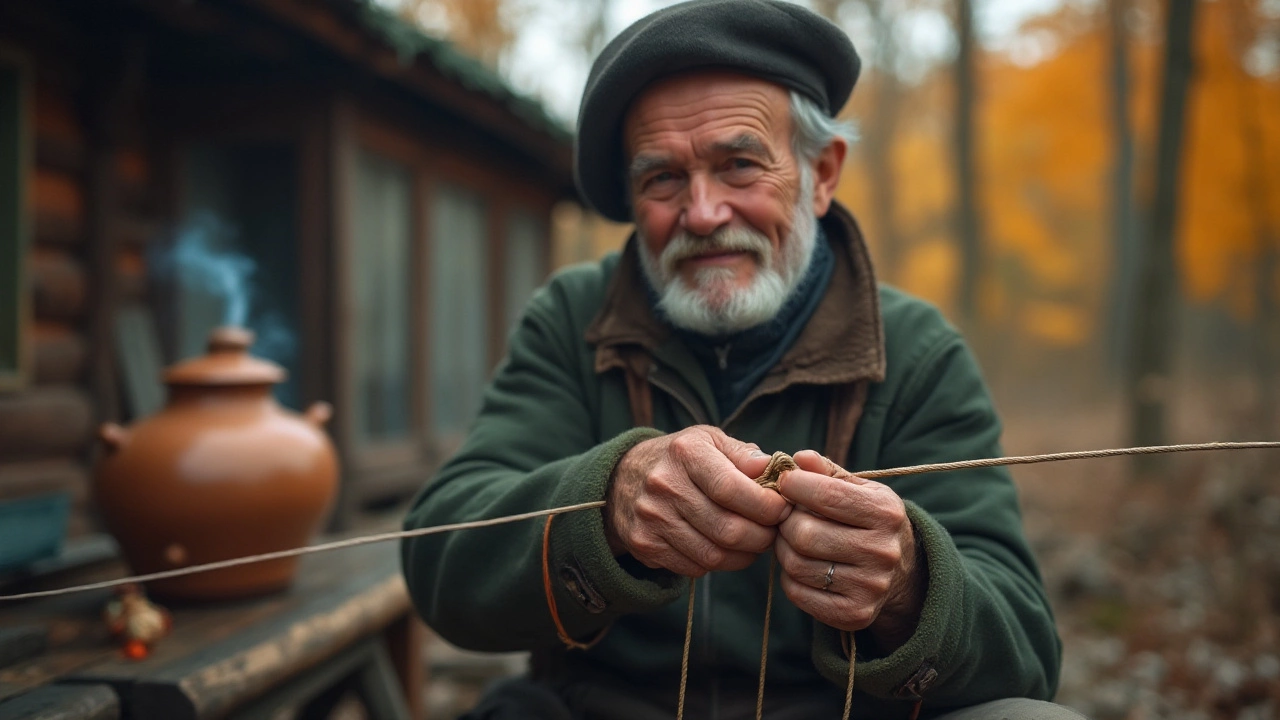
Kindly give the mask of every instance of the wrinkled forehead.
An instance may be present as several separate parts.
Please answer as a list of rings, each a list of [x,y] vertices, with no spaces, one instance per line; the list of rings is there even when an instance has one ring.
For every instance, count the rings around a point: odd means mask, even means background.
[[[786,137],[790,130],[789,91],[782,86],[761,78],[723,70],[700,70],[663,78],[647,86],[630,105],[624,117],[623,130],[624,155],[630,159],[640,147],[660,142],[693,142],[723,134],[755,133],[763,141]]]

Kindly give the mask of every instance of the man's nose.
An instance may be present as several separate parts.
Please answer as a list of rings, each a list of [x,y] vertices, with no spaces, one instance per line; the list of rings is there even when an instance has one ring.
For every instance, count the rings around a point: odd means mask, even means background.
[[[688,190],[688,199],[683,214],[682,224],[685,230],[696,236],[708,236],[721,227],[729,223],[732,218],[732,210],[723,196],[722,190],[716,182],[704,175],[694,174],[690,179]]]

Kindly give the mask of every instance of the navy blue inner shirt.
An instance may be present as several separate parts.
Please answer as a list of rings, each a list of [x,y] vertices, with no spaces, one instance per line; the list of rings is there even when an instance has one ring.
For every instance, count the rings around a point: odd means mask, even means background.
[[[819,224],[812,258],[804,276],[773,319],[744,330],[721,336],[710,336],[675,327],[665,315],[656,308],[658,297],[651,288],[649,293],[656,312],[676,333],[697,358],[702,366],[710,384],[722,419],[727,419],[747,398],[760,381],[793,345],[824,296],[834,269],[834,255]]]

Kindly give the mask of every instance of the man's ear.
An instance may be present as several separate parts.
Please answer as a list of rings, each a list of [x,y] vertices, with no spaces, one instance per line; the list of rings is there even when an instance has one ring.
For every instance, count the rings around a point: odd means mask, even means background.
[[[814,183],[813,209],[816,217],[822,218],[828,211],[841,177],[842,167],[848,151],[848,143],[844,138],[837,136],[826,146],[818,157],[813,161]]]

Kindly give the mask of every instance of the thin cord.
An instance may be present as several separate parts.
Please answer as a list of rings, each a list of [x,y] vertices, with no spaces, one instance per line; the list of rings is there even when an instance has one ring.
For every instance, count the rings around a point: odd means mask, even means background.
[[[688,666],[693,627],[696,578],[690,578],[689,595],[685,635],[682,654],[677,712],[676,720],[683,720],[688,674]]]
[[[775,552],[771,552],[769,568],[767,578],[768,587],[766,599],[766,605],[763,624],[763,634],[759,674],[756,710],[756,720],[762,720],[768,648],[771,618],[771,613],[774,595],[774,578],[777,560]]]
[[[853,473],[861,478],[872,479],[964,469],[1028,464],[1120,456],[1161,454],[1181,452],[1256,449],[1280,449],[1280,442],[1212,442],[1207,443],[1138,447],[1057,453],[1040,455],[993,458],[929,464],[887,469],[860,471]]]
[[[231,559],[182,568],[57,589],[10,595],[0,595],[0,601],[12,601],[48,597],[182,576],[267,561],[328,551],[399,539],[424,536],[453,531],[494,526],[549,515],[572,512],[605,506],[605,501],[590,502],[488,519],[362,536],[310,546]]]
[[[849,669],[845,695],[845,702],[841,720],[849,720],[851,712],[853,693],[855,682],[856,660],[856,645],[853,633],[849,633]]]

